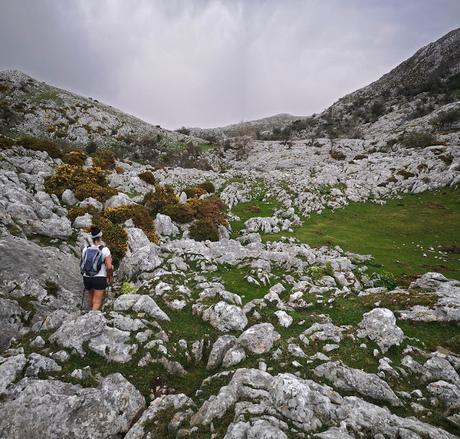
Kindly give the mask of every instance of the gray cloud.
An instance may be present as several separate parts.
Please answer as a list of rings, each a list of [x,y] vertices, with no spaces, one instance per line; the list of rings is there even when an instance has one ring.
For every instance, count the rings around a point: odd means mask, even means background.
[[[101,100],[153,123],[172,128],[183,125],[209,127],[286,112],[305,115],[320,111],[345,94],[372,82],[405,59],[422,46],[458,26],[460,15],[460,2],[456,0],[281,0],[29,0],[0,0],[0,69],[18,68],[41,80]]]

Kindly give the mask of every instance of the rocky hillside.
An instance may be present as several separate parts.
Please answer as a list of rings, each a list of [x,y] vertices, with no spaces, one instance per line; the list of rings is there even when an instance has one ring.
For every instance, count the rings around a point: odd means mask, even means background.
[[[283,113],[256,120],[242,122],[225,126],[208,129],[196,128],[182,128],[177,131],[187,134],[206,139],[211,139],[214,141],[218,141],[228,137],[234,137],[248,135],[256,138],[259,133],[270,132],[282,129],[294,122],[305,118]]]
[[[324,138],[253,142],[243,157],[226,148],[210,158],[214,169],[207,170],[128,160],[105,149],[103,141],[93,150],[84,150],[71,143],[42,138],[43,108],[25,99],[29,112],[16,125],[4,124],[0,148],[0,438],[64,438],[189,438],[452,439],[460,436],[460,272],[459,268],[460,152],[455,122],[441,140],[410,137],[387,146],[370,135],[369,139]],[[371,206],[375,214],[365,222],[373,240],[389,235],[382,252],[389,254],[401,277],[372,255],[336,245],[326,226],[317,231],[326,238],[322,245],[313,245],[303,232],[309,221],[362,206]],[[101,311],[89,311],[79,271],[79,258],[91,224],[99,225],[116,264],[115,279]],[[398,222],[406,203],[416,210],[400,233],[392,233],[390,224]],[[348,236],[350,244],[361,239],[362,230]],[[396,206],[391,215],[381,214],[389,203]],[[339,223],[342,236],[350,232]]]
[[[0,71],[0,133],[9,136],[28,135],[45,138],[83,148],[109,148],[115,151],[118,155],[139,160],[145,160],[162,165],[192,165],[197,166],[204,161],[196,159],[202,152],[203,141],[195,138],[154,126],[94,99],[83,97],[36,80],[17,70]]]

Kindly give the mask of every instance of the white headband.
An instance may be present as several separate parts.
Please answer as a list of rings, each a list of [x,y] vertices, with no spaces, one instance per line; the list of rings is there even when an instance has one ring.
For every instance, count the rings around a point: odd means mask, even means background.
[[[91,235],[91,238],[94,239],[102,237],[102,231],[99,232],[99,233],[95,235]]]

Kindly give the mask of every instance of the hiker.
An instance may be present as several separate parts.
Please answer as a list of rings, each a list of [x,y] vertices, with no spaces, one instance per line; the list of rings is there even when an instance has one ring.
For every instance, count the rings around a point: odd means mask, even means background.
[[[102,305],[106,288],[112,282],[113,274],[113,269],[111,253],[108,247],[106,247],[102,241],[102,231],[98,228],[92,225],[90,232],[92,243],[83,249],[81,261],[81,272],[83,276],[83,281],[85,290],[89,291],[89,305],[91,310],[100,310]]]

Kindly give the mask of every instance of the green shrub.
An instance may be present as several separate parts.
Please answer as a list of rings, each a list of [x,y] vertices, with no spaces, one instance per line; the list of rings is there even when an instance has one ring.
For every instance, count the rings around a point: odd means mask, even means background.
[[[144,181],[149,184],[154,185],[156,184],[156,179],[154,175],[151,171],[145,171],[143,172],[138,174],[138,177]]]
[[[189,186],[185,188],[184,191],[188,198],[198,198],[203,195],[207,193],[207,192],[204,188],[197,186]]]
[[[107,200],[118,193],[117,189],[107,186],[103,186],[90,182],[84,183],[75,188],[74,193],[77,199],[82,200],[91,197],[102,202]]]
[[[402,145],[407,147],[424,148],[436,144],[436,138],[431,133],[425,132],[409,132],[401,135],[398,140]]]
[[[48,153],[51,158],[63,158],[63,150],[61,146],[51,140],[42,138],[38,138],[30,136],[22,136],[16,140],[16,144],[17,144],[27,149],[38,151],[44,151]]]
[[[94,166],[99,167],[106,170],[113,170],[115,167],[115,162],[116,158],[114,152],[108,149],[98,150],[92,154],[93,162]]]
[[[108,186],[104,171],[99,168],[93,168],[84,169],[80,166],[65,164],[56,167],[53,175],[45,178],[44,184],[46,192],[55,194],[61,196],[66,189],[71,189],[77,198],[82,200],[88,197],[96,198],[100,201],[104,201],[117,193],[116,190]]]
[[[211,181],[207,180],[197,185],[201,188],[203,189],[208,193],[214,193],[216,189],[215,188],[214,184]]]
[[[66,152],[63,157],[62,159],[65,163],[73,165],[82,166],[84,165],[87,156],[83,151],[79,150],[71,150],[67,152]]]
[[[186,205],[190,207],[194,210],[195,214],[194,213],[195,218],[204,220],[210,223],[218,225],[219,224],[226,225],[227,223],[226,207],[224,203],[220,198],[216,196],[212,196],[201,200],[197,199],[191,199],[187,201]]]
[[[440,129],[447,129],[456,123],[460,121],[460,108],[457,108],[449,110],[440,113],[432,123],[436,127]]]
[[[218,228],[217,224],[215,224],[207,220],[199,219],[192,224],[189,229],[191,238],[197,241],[203,241],[207,240],[214,241],[218,241],[219,238],[218,233]]]
[[[97,144],[93,141],[90,141],[86,146],[86,148],[85,149],[87,154],[92,154],[96,153],[96,152],[98,148]]]
[[[163,213],[171,217],[172,220],[178,223],[182,224],[191,222],[195,218],[196,212],[194,208],[187,203],[183,204],[176,204],[167,206]]]
[[[13,139],[0,135],[0,148],[3,149],[8,149],[15,145],[15,141]]]
[[[92,215],[97,212],[95,208],[91,206],[85,207],[74,206],[69,208],[67,213],[67,217],[73,224],[73,222],[77,217],[85,215],[86,213],[90,213]]]
[[[374,286],[379,287],[384,287],[388,289],[389,290],[393,290],[397,287],[397,283],[395,278],[393,274],[389,272],[385,271],[383,271],[377,274],[376,275],[374,281]]]
[[[169,185],[162,186],[158,185],[155,185],[155,192],[151,191],[147,193],[144,197],[143,204],[149,209],[150,213],[153,217],[158,213],[163,213],[168,207],[173,206],[178,204],[178,198],[174,191],[173,187]]]
[[[149,213],[148,209],[146,207],[139,205],[132,205],[128,206],[123,206],[105,209],[103,215],[113,223],[120,224],[124,223],[127,219],[132,219],[136,227],[142,229],[151,242],[159,244],[159,238],[156,232],[153,220]]]
[[[103,240],[109,248],[111,252],[114,264],[118,265],[119,261],[123,258],[128,248],[128,236],[126,231],[121,225],[113,223],[102,214],[98,213],[93,216],[93,224],[103,232]]]

